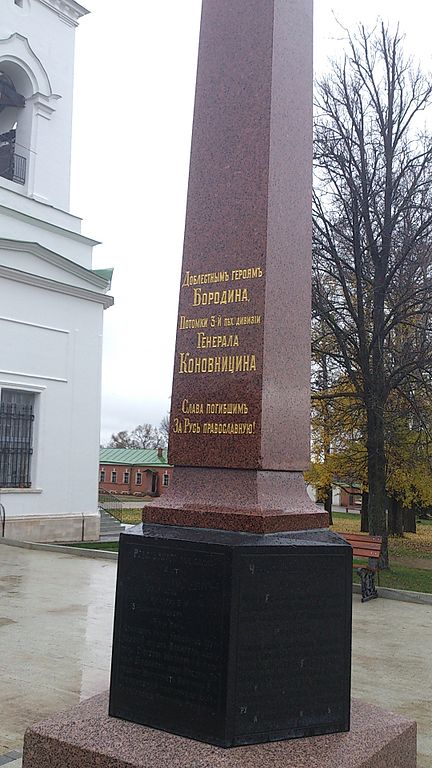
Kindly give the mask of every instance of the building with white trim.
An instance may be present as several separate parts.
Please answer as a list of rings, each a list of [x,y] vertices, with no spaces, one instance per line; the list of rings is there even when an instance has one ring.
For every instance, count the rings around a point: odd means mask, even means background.
[[[109,271],[92,269],[92,248],[98,243],[81,234],[81,220],[69,212],[70,166],[75,29],[86,10],[74,0],[1,0],[0,31],[0,502],[6,510],[5,537],[35,541],[60,541],[93,540],[99,536],[99,516],[97,504],[99,453],[101,369],[103,310],[111,305]]]

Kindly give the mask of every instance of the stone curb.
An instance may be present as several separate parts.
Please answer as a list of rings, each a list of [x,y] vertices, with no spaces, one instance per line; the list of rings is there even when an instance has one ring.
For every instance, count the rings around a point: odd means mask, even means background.
[[[426,593],[405,591],[377,586],[377,589],[379,597],[394,600],[405,602],[428,605],[432,605],[432,594]],[[358,584],[353,584],[353,593],[357,594],[361,594],[361,586]]]
[[[118,556],[117,552],[110,552],[102,550],[82,549],[65,545],[45,544],[41,543],[27,542],[3,538],[0,543],[10,546],[33,550],[39,550],[55,552],[69,555],[94,559],[117,560]],[[432,594],[399,590],[381,587],[377,587],[379,597],[399,601],[427,605],[432,605]],[[353,584],[353,594],[361,594],[361,587],[357,584]]]
[[[54,552],[64,554],[81,557],[86,557],[92,559],[117,560],[117,552],[111,552],[104,550],[81,549],[81,548],[64,545],[47,544],[41,543],[21,541],[5,538],[1,538],[0,543],[9,546],[22,548],[32,550],[38,550]]]

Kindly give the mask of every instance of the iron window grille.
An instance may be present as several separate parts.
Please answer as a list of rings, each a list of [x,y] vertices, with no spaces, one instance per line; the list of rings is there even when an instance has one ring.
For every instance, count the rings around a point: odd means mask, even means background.
[[[31,460],[33,452],[33,424],[34,420],[33,403],[3,402],[3,392],[0,407],[0,487],[7,488],[31,488]]]

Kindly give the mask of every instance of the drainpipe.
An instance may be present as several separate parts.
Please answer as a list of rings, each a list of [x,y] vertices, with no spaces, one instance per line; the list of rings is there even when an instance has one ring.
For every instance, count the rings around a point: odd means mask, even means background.
[[[2,538],[6,537],[5,536],[5,527],[6,517],[4,504],[0,503],[0,512],[1,532]]]

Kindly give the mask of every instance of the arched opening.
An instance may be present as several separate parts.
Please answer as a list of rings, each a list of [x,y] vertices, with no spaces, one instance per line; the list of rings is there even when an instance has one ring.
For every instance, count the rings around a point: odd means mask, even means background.
[[[26,169],[30,148],[32,109],[26,109],[26,101],[33,93],[32,85],[28,76],[18,64],[7,60],[0,63],[0,176],[16,183],[25,184],[26,178]]]

